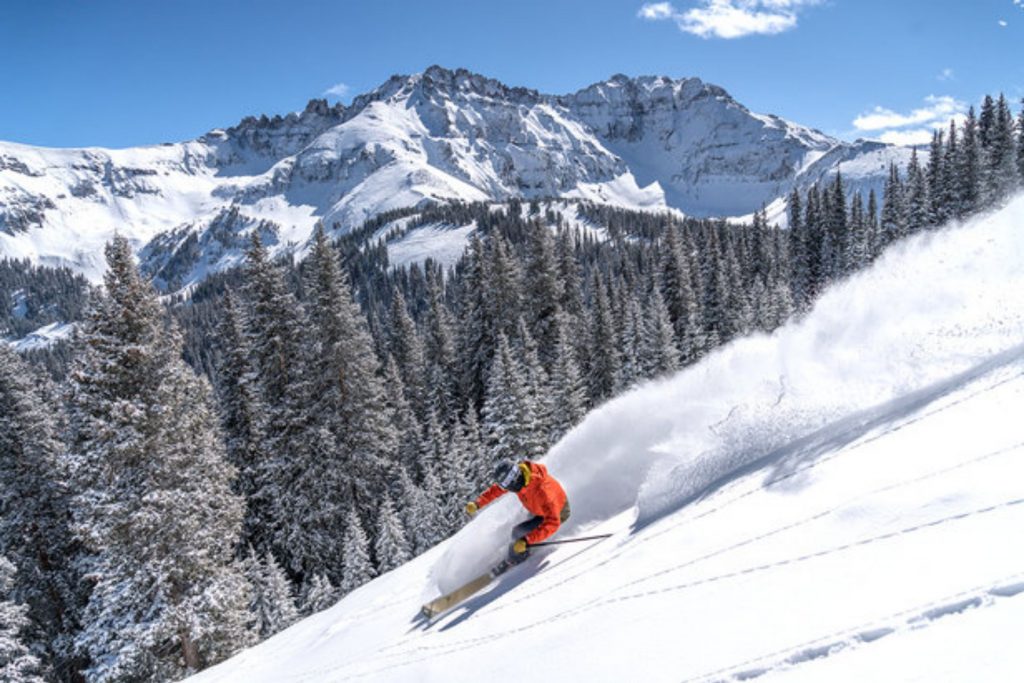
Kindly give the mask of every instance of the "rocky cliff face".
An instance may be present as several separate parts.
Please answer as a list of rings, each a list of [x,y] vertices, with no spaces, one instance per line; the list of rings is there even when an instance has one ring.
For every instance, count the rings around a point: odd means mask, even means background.
[[[96,280],[100,276],[102,245],[116,230],[132,238],[154,264],[193,264],[189,281],[237,260],[239,237],[259,228],[277,248],[301,251],[317,221],[340,233],[383,211],[434,201],[556,197],[579,198],[637,208],[674,209],[696,216],[742,216],[842,168],[851,190],[880,186],[890,160],[903,161],[907,150],[871,143],[848,144],[779,118],[751,113],[722,89],[695,79],[617,76],[569,95],[554,96],[512,86],[466,71],[431,67],[421,74],[393,77],[346,107],[315,99],[301,112],[272,117],[251,117],[188,142],[122,150],[85,149],[55,150],[0,142],[0,255],[71,265]]]

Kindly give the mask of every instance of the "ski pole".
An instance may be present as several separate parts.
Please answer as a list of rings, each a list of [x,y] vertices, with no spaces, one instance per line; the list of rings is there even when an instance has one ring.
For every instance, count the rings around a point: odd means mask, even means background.
[[[535,547],[570,543],[601,539],[610,537],[613,534],[610,533],[604,534],[560,540],[539,542],[539,543],[530,544],[530,547]]]

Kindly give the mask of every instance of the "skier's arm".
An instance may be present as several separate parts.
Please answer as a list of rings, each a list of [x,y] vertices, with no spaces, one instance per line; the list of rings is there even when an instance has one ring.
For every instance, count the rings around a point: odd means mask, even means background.
[[[476,504],[478,508],[482,508],[508,492],[496,484],[493,484],[478,497]]]

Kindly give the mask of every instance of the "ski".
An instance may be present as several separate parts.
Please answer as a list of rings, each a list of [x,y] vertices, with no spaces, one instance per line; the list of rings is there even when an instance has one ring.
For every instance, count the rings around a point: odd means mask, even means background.
[[[421,615],[428,619],[432,619],[467,599],[489,585],[493,579],[505,572],[512,564],[505,560],[484,574],[449,593],[441,596],[425,604],[421,609]]]

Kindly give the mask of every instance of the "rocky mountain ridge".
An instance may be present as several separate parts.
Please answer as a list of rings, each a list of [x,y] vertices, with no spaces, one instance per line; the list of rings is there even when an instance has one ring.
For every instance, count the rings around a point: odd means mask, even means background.
[[[259,229],[272,247],[301,253],[318,220],[339,235],[384,211],[438,201],[501,201],[540,198],[580,199],[648,210],[674,210],[693,216],[740,217],[767,205],[782,219],[780,198],[842,169],[850,190],[880,189],[889,161],[905,162],[908,149],[860,141],[850,144],[775,116],[754,114],[719,87],[694,78],[616,76],[568,95],[547,95],[466,71],[432,67],[417,75],[394,76],[346,106],[313,99],[303,111],[281,116],[247,117],[238,124],[186,142],[125,149],[50,149],[0,142],[0,255],[72,267],[96,281],[102,269],[102,245],[116,231],[129,236],[148,259],[179,262],[193,282],[240,259],[238,246],[251,229]]]

